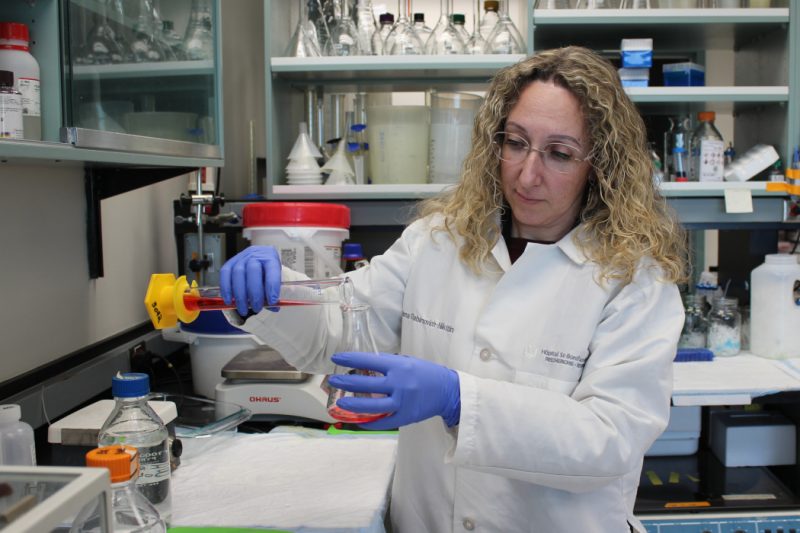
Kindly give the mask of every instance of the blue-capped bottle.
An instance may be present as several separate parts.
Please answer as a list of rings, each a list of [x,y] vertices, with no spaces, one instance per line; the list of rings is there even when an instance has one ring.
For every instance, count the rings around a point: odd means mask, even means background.
[[[115,405],[109,417],[101,427],[98,438],[98,446],[123,445],[132,446],[138,449],[140,457],[140,474],[136,482],[138,489],[156,508],[163,519],[169,524],[171,516],[171,479],[168,432],[162,420],[147,403],[150,394],[149,377],[143,373],[118,373],[112,380],[112,394],[115,400]]]

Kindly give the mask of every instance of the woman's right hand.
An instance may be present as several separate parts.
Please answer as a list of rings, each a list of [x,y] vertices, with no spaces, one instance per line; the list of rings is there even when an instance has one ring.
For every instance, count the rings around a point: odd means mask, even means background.
[[[257,312],[261,311],[265,304],[278,304],[281,282],[281,262],[277,250],[271,246],[250,246],[224,263],[220,271],[220,293],[226,304],[230,305],[233,300],[236,304],[236,309],[241,316],[246,316],[251,309]]]

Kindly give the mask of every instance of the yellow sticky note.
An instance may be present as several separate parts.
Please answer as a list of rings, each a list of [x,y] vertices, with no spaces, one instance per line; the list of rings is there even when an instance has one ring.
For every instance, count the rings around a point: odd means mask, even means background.
[[[726,213],[752,213],[753,211],[752,195],[750,189],[743,189],[731,188],[724,191]]]

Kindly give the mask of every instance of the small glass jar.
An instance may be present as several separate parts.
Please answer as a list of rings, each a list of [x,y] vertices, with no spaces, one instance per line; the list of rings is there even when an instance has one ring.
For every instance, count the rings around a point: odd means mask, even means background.
[[[708,316],[708,338],[707,347],[717,356],[730,356],[738,354],[741,350],[741,338],[742,318],[738,306],[738,299],[721,297],[712,301],[712,306]]]
[[[678,345],[679,348],[705,348],[707,344],[708,324],[705,314],[705,299],[703,295],[697,294],[685,294],[683,298],[685,310],[685,321]]]

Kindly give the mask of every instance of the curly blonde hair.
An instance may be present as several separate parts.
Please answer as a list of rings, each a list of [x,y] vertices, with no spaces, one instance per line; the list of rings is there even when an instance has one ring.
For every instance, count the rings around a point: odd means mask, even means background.
[[[453,240],[461,236],[460,258],[477,274],[481,271],[501,233],[498,215],[507,209],[501,186],[499,161],[493,150],[492,141],[494,134],[504,128],[505,121],[525,87],[535,81],[550,81],[568,90],[578,99],[589,135],[591,174],[579,218],[582,224],[573,238],[584,254],[600,266],[600,281],[615,279],[630,282],[642,258],[650,257],[660,266],[666,281],[679,282],[687,278],[685,233],[653,183],[651,160],[647,150],[645,126],[635,106],[623,90],[616,70],[611,63],[586,48],[571,46],[541,52],[514,65],[502,69],[494,76],[473,127],[472,147],[464,162],[461,182],[448,192],[420,203],[419,216],[441,213],[443,222],[432,231],[446,231]]]

